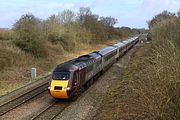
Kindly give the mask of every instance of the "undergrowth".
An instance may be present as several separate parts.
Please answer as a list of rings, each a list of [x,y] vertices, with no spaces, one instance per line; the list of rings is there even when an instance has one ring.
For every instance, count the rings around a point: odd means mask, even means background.
[[[144,45],[144,48],[140,48],[134,55],[128,67],[125,71],[122,78],[110,89],[106,99],[104,101],[102,109],[96,117],[96,119],[124,119],[139,120],[143,119],[154,120],[178,120],[180,117],[180,55],[180,22],[180,18],[174,16],[167,19],[164,19],[158,22],[151,27],[150,31],[152,39],[151,43]]]

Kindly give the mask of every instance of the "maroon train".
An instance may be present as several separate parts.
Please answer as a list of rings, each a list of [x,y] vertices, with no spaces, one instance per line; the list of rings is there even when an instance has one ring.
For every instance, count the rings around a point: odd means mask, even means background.
[[[139,41],[139,37],[134,37],[132,38],[127,40],[101,49],[101,50],[85,55],[79,57],[61,64],[57,65],[57,67],[53,70],[52,75],[52,79],[49,85],[48,90],[52,97],[56,98],[73,99],[77,97],[83,90],[91,85],[95,79],[99,76],[123,55]]]

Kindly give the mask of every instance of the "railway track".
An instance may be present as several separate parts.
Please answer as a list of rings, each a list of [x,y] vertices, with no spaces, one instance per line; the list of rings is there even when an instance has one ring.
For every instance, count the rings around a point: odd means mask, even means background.
[[[24,94],[21,95],[12,99],[1,105],[0,106],[0,116],[1,116],[12,110],[17,107],[31,99],[42,93],[46,91],[48,86],[48,82],[46,82],[42,84],[41,85],[36,87],[29,91],[24,93]]]
[[[51,120],[55,119],[67,106],[69,106],[70,103],[66,102],[63,102],[61,101],[56,100],[44,109],[31,118],[31,120],[40,120],[44,119]]]

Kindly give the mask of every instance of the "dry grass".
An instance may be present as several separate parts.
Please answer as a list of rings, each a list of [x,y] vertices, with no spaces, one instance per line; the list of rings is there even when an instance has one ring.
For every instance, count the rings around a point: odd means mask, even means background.
[[[14,33],[13,31],[8,29],[4,29],[0,28],[0,40],[12,40]]]
[[[162,51],[158,52],[153,49],[147,55],[149,56],[143,56],[140,60],[136,60],[131,63],[130,68],[125,72],[125,76],[123,77],[123,81],[120,85],[120,90],[125,92],[120,93],[122,99],[121,101],[125,106],[129,108],[128,111],[122,111],[122,118],[139,119],[174,119],[178,119],[179,115],[179,102],[178,97],[179,99],[180,86],[179,82],[180,75],[179,77],[180,70],[177,68],[180,68],[179,63],[176,59],[177,58],[171,58],[169,59],[170,56],[165,56],[165,55]],[[174,61],[171,60],[173,59]]]
[[[150,48],[140,48],[141,51],[136,53],[132,59],[129,66],[125,71],[122,77],[109,91],[107,97],[104,101],[102,107],[97,115],[94,119],[103,119],[107,120],[111,119],[116,120],[122,120],[126,119],[135,120],[142,120],[146,119],[151,120],[175,120],[179,118],[180,113],[179,109],[180,105],[179,98],[180,89],[179,78],[180,76],[178,75],[179,71],[177,72],[178,66],[170,66],[167,64],[167,60],[163,59],[160,60],[156,55],[155,59],[153,50],[149,47]]]
[[[96,119],[112,119],[116,120],[123,119],[130,119],[134,120],[135,119],[139,120],[143,119],[154,120],[176,120],[180,118],[180,57],[179,40],[180,34],[179,36],[180,24],[179,19],[174,19],[174,18],[170,20],[164,21],[160,23],[155,27],[151,29],[152,37],[152,44],[147,45],[141,48],[135,54],[131,61],[130,66],[126,69],[124,74],[120,81],[112,88],[104,101],[103,105],[101,112],[97,115]]]

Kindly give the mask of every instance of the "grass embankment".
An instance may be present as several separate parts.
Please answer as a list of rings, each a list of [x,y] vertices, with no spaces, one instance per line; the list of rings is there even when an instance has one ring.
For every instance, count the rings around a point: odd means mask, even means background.
[[[180,118],[180,46],[179,42],[180,38],[180,18],[173,18],[175,17],[169,19],[158,22],[150,31],[152,35],[152,43],[146,45],[142,47],[134,54],[128,67],[123,74],[122,78],[110,89],[106,98],[103,103],[99,113],[94,119],[111,119],[115,120],[126,119],[137,119],[166,120],[176,120]]]

